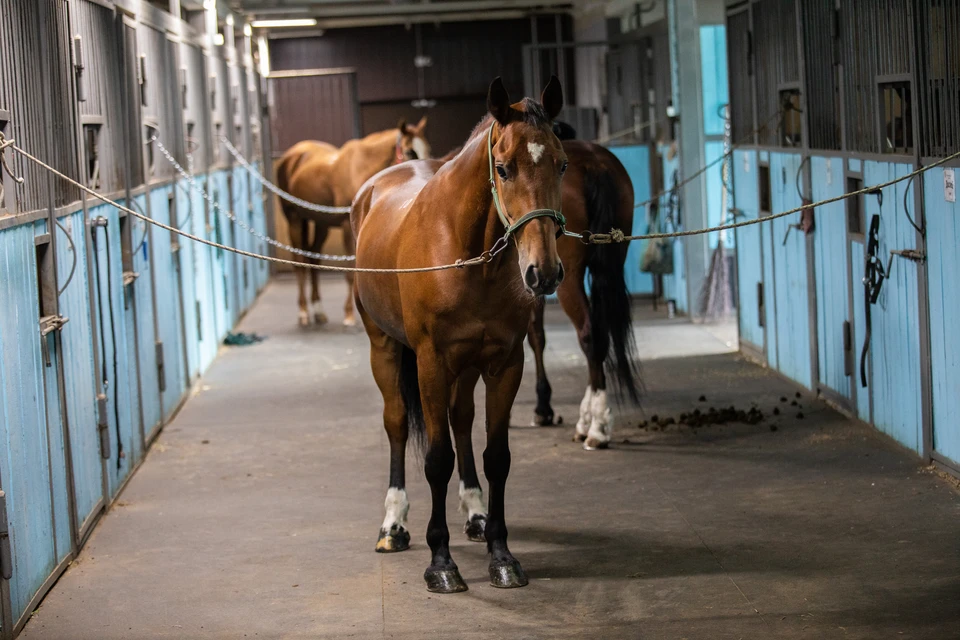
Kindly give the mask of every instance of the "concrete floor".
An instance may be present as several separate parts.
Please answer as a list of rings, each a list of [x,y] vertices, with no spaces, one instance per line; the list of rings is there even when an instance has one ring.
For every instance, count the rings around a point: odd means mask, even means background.
[[[621,411],[613,450],[587,453],[569,440],[586,375],[570,326],[554,306],[548,311],[548,359],[556,407],[567,423],[559,428],[527,428],[533,409],[532,375],[528,375],[514,411],[513,466],[506,500],[511,547],[532,580],[525,589],[501,591],[488,586],[485,548],[460,536],[453,479],[450,498],[454,556],[471,590],[461,595],[428,594],[420,577],[429,560],[423,539],[429,507],[427,487],[412,453],[408,469],[413,547],[402,554],[374,554],[387,476],[387,445],[380,421],[381,401],[368,371],[366,337],[336,326],[302,332],[295,325],[294,287],[289,280],[273,283],[240,327],[270,336],[261,345],[225,349],[180,414],[163,432],[147,460],[23,632],[24,640],[259,638],[596,638],[601,639],[960,638],[960,496],[956,487],[871,430],[842,417],[811,398],[800,398],[804,420],[780,396],[793,398],[794,389],[777,376],[728,352],[736,335],[732,327],[698,327],[642,310],[638,330],[647,386],[645,412]],[[746,408],[754,401],[768,416],[776,406],[784,410],[757,425],[638,429],[639,418],[731,405]],[[338,280],[323,283],[335,317],[344,288]]]

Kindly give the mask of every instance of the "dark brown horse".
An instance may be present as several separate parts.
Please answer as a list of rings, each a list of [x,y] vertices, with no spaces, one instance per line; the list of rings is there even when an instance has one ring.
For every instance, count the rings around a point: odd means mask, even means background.
[[[277,183],[280,188],[303,200],[328,207],[349,207],[360,187],[372,176],[383,169],[406,160],[429,158],[430,148],[424,137],[425,117],[417,125],[411,126],[402,121],[397,128],[371,134],[361,139],[349,141],[340,148],[323,142],[313,141],[300,142],[285,152],[277,167]],[[281,207],[288,222],[291,246],[319,253],[331,228],[342,226],[345,248],[350,255],[355,248],[348,215],[310,211],[281,198]],[[299,291],[299,321],[302,326],[310,325],[311,315],[305,294],[306,268],[296,267]],[[321,305],[317,270],[310,269],[312,294],[311,301],[313,321],[320,325],[328,321]],[[355,324],[352,295],[347,295],[345,303],[344,325],[351,326]],[[293,259],[303,263],[316,261],[294,253]],[[310,223],[315,227],[312,241],[309,232]],[[352,274],[347,273],[347,282],[352,284]]]
[[[588,361],[589,381],[581,405],[574,438],[588,450],[602,449],[608,446],[612,436],[613,418],[608,402],[606,372],[610,372],[620,392],[634,403],[638,402],[639,375],[637,354],[632,331],[631,303],[624,276],[627,246],[623,244],[602,246],[585,244],[568,238],[558,242],[558,251],[567,274],[557,293],[561,306],[576,328],[579,343]],[[563,183],[562,206],[568,230],[578,232],[608,233],[612,228],[633,229],[634,192],[628,173],[616,156],[604,147],[590,142],[574,140],[575,132],[567,123],[554,122],[554,131],[562,142],[570,164]],[[539,426],[553,425],[555,416],[551,404],[552,391],[543,362],[545,343],[543,304],[533,309],[528,339],[535,356],[537,383],[537,402],[533,424]],[[461,148],[456,148],[440,159],[445,162],[455,158]],[[470,506],[470,516],[483,512]],[[590,287],[588,296],[585,276],[589,278]]]
[[[608,401],[606,371],[611,374],[623,395],[634,402],[638,401],[639,370],[632,325],[631,303],[624,276],[624,265],[628,248],[626,244],[591,245],[566,239],[557,246],[568,276],[556,292],[561,306],[576,328],[578,340],[588,362],[589,378],[574,436],[588,450],[608,447],[612,435],[613,419]],[[563,183],[563,210],[569,231],[607,233],[613,228],[628,230],[633,226],[634,194],[629,175],[614,154],[602,146],[585,141],[565,140],[562,145],[569,160],[569,168]],[[535,425],[549,425],[554,423],[554,412],[551,406],[551,389],[543,363],[545,340],[542,305],[538,305],[533,312],[528,340],[534,352],[537,372],[537,403],[534,419]]]
[[[451,161],[408,162],[380,173],[359,191],[350,219],[357,234],[357,266],[377,268],[407,268],[443,264],[481,254],[499,242],[505,248],[483,266],[415,274],[356,274],[357,306],[371,343],[371,366],[384,400],[384,423],[391,449],[390,477],[385,516],[376,550],[399,551],[409,547],[404,460],[406,441],[411,432],[425,441],[425,472],[432,493],[432,511],[426,535],[432,561],[424,575],[429,591],[451,593],[468,589],[450,555],[445,500],[455,461],[450,429],[461,453],[468,452],[474,416],[474,388],[482,376],[486,388],[487,446],[482,458],[489,485],[489,505],[483,532],[491,556],[489,574],[494,587],[516,587],[528,584],[522,568],[508,549],[504,510],[505,485],[510,465],[508,438],[510,413],[523,373],[523,343],[537,299],[556,290],[564,273],[557,251],[557,232],[562,229],[561,180],[567,164],[563,149],[550,124],[563,105],[560,83],[553,77],[541,96],[541,104],[529,99],[512,105],[499,78],[492,83],[488,95],[489,116],[481,122],[461,152]],[[470,487],[480,487],[471,477]]]

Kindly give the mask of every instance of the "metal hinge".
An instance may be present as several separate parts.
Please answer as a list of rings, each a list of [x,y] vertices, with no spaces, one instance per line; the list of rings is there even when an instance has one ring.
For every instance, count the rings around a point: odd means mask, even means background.
[[[124,271],[122,275],[122,282],[124,287],[125,287],[133,283],[140,276],[139,272],[131,271]]]
[[[69,318],[58,315],[42,316],[39,321],[41,340],[41,347],[42,355],[45,367],[52,367],[52,362],[48,344],[46,337],[52,332],[61,330],[64,325],[68,322]]]
[[[0,490],[0,576],[5,580],[10,580],[12,577],[12,557],[6,506],[6,496],[4,492]]]
[[[160,391],[163,392],[166,390],[166,383],[164,359],[163,346],[163,341],[157,341],[155,347],[159,385]]]
[[[758,304],[757,308],[758,312],[758,327],[764,328],[765,316],[764,291],[763,282],[757,282],[757,298]]]
[[[97,395],[96,399],[97,407],[97,427],[102,458],[106,459],[110,458],[109,424],[107,414],[107,396],[103,393]]]
[[[197,329],[198,341],[203,341],[203,331],[202,326],[201,307],[201,303],[199,300],[195,300],[195,305],[196,323]]]

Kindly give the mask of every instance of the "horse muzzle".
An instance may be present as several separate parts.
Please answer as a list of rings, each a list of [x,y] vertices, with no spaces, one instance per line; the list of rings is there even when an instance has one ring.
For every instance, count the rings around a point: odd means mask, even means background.
[[[528,290],[535,295],[540,296],[544,296],[553,294],[562,282],[564,277],[564,270],[562,262],[558,262],[555,273],[548,275],[536,265],[531,264],[527,266],[523,276],[524,282]]]

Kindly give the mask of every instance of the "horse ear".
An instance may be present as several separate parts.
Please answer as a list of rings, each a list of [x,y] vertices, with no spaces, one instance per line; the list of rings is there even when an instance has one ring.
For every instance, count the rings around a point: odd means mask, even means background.
[[[425,114],[419,121],[415,128],[417,133],[422,135],[422,134],[427,122],[427,117]]]
[[[563,95],[560,82],[556,75],[552,75],[547,85],[544,89],[541,95],[541,103],[551,120],[555,119],[560,113],[563,107]]]
[[[409,135],[409,126],[405,118],[401,118],[398,123],[397,127],[403,135]]]
[[[509,123],[510,115],[510,100],[501,78],[498,76],[491,84],[488,91],[487,106],[489,112],[501,125],[505,125]]]

